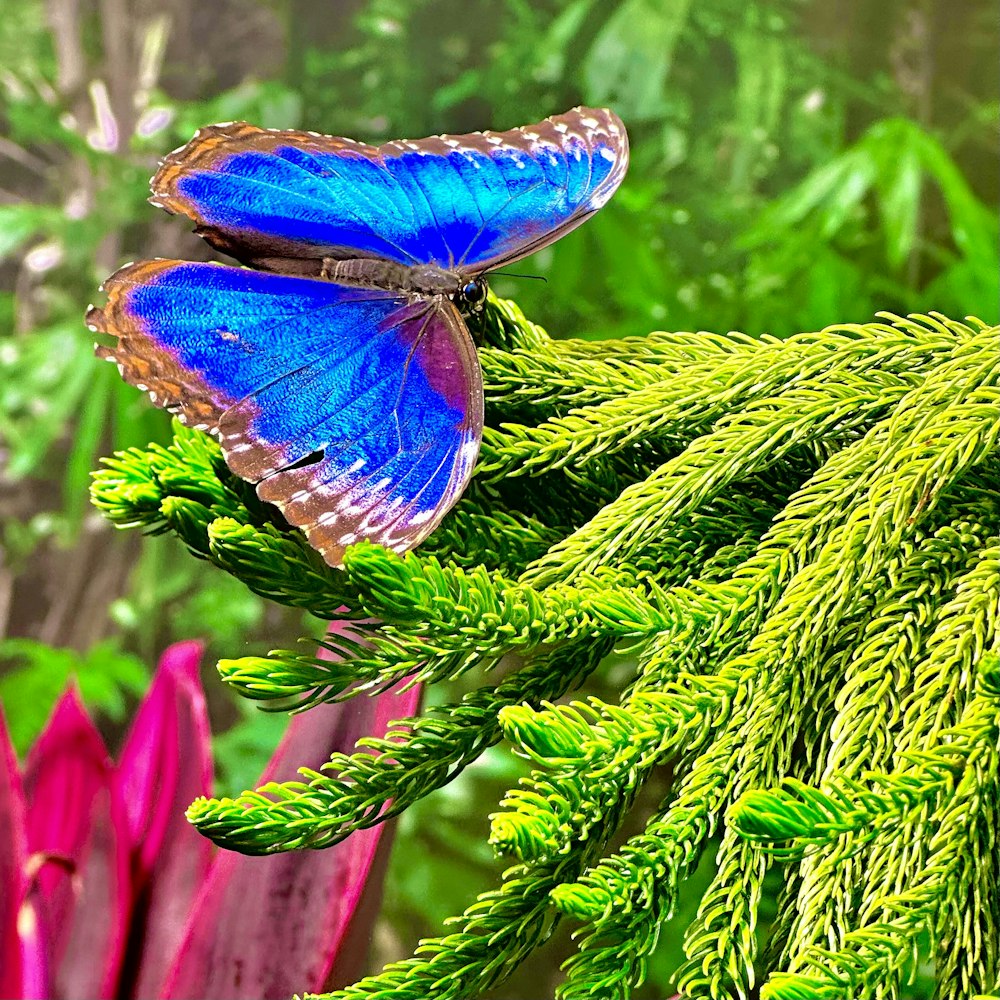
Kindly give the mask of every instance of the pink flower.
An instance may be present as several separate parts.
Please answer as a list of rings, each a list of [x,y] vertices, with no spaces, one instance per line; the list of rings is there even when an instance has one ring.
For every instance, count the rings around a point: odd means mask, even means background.
[[[381,869],[390,841],[381,827],[357,832],[336,848],[261,858],[217,851],[184,820],[184,810],[196,796],[211,794],[212,772],[209,729],[198,671],[203,645],[194,641],[175,644],[162,655],[153,684],[138,711],[116,765],[73,689],[63,696],[20,772],[0,713],[0,997],[26,1000],[169,997],[173,1000],[208,996],[216,1000],[280,997],[351,981],[361,973],[369,932],[377,910]],[[416,711],[418,690],[318,707],[294,718],[261,780],[292,780],[299,765],[319,766],[335,750],[352,750],[358,737],[384,735],[390,721]]]

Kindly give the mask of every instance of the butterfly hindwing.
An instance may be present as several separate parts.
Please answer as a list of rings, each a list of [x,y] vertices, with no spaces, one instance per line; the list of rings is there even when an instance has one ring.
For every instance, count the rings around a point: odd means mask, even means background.
[[[400,551],[416,546],[438,523],[463,490],[473,470],[482,430],[482,381],[474,346],[455,307],[445,298],[406,301],[389,292],[211,264],[151,260],[123,268],[107,281],[108,303],[87,315],[93,329],[118,337],[115,346],[98,348],[101,355],[119,363],[123,376],[188,423],[217,434],[232,471],[257,484],[260,497],[279,506],[290,522],[301,527],[331,565],[341,565],[344,547],[364,537]]]
[[[521,258],[576,227],[603,205],[618,186],[627,167],[628,147],[625,129],[612,111],[579,108],[532,125],[507,131],[437,136],[415,141],[398,140],[375,146],[306,132],[265,130],[241,122],[204,128],[186,146],[168,156],[152,182],[153,202],[192,218],[208,242],[241,260],[271,267],[276,260],[376,257],[408,265],[428,263],[474,275]]]

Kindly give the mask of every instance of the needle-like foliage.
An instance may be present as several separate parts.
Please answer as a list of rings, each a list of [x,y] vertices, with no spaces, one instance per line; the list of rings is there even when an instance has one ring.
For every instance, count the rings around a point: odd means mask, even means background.
[[[359,624],[329,640],[336,662],[295,650],[221,662],[222,675],[241,693],[279,708],[366,695],[407,678],[433,683],[475,670],[483,686],[289,782],[191,805],[190,821],[220,844],[250,853],[324,847],[397,813],[447,781],[503,737],[533,768],[492,816],[491,844],[514,865],[440,937],[421,942],[413,957],[332,995],[338,998],[475,998],[502,980],[566,918],[578,924],[576,954],[567,961],[559,998],[626,998],[644,978],[650,953],[707,846],[717,846],[716,872],[687,931],[678,987],[690,998],[853,998],[897,996],[916,959],[932,962],[939,997],[961,1000],[1000,988],[1000,330],[933,314],[838,326],[785,339],[679,333],[615,342],[552,341],[508,303],[492,301],[481,324],[487,424],[477,476],[462,500],[421,550],[401,557],[367,543],[348,550],[343,571],[333,570],[226,468],[210,438],[179,427],[173,446],[118,453],[95,478],[94,501],[115,523],[177,533],[194,553],[233,574],[258,593],[327,618],[348,607]],[[634,669],[615,704],[583,696],[565,702],[614,646],[635,650]],[[609,848],[646,781],[670,764],[668,792],[640,832]],[[766,946],[757,935],[765,875],[785,882]]]

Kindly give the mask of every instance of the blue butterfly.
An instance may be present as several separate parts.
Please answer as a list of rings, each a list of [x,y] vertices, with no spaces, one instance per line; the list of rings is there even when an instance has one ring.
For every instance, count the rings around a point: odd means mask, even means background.
[[[468,484],[478,455],[483,421],[482,375],[462,313],[480,307],[487,293],[483,274],[546,246],[594,214],[618,188],[628,164],[628,142],[622,122],[609,110],[578,108],[524,128],[372,145],[307,132],[266,130],[242,122],[208,127],[166,158],[151,182],[153,204],[195,220],[198,235],[248,267],[166,260],[131,263],[106,280],[107,304],[86,314],[90,329],[117,337],[115,346],[97,346],[97,354],[117,364],[124,378],[188,424],[218,436],[227,464],[305,533],[331,566],[341,566],[346,546],[365,538],[402,552],[416,546],[435,528]]]

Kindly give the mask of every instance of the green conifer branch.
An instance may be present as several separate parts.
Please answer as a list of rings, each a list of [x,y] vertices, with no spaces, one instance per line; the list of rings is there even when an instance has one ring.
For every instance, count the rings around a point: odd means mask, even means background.
[[[479,354],[493,412],[499,415],[529,413],[543,419],[576,407],[593,405],[634,392],[664,379],[663,362],[646,363],[616,359],[575,359],[536,349],[509,351],[484,348]]]
[[[835,951],[812,944],[793,956],[790,971],[774,973],[761,990],[762,1000],[785,1000],[809,990],[819,997],[851,997],[898,980],[915,950],[917,937],[925,927],[936,932],[956,889],[951,879],[963,866],[963,845],[977,824],[982,809],[992,812],[996,806],[987,793],[996,787],[1000,725],[1000,659],[995,655],[985,665],[978,693],[971,701],[958,725],[943,735],[938,763],[942,773],[963,758],[962,774],[953,793],[942,797],[937,823],[922,836],[927,836],[925,858],[902,889],[893,891],[889,882],[859,926],[843,935],[841,947]],[[988,984],[978,983],[975,988],[984,989]]]
[[[376,616],[380,623],[326,641],[336,658],[320,659],[304,648],[219,665],[238,691],[276,706],[347,698],[407,679],[433,681],[494,667],[509,652],[528,659],[528,666],[293,781],[193,806],[194,821],[220,843],[257,853],[333,843],[402,809],[461,770],[505,730],[536,771],[504,799],[492,829],[495,846],[526,859],[457,921],[458,929],[337,997],[477,997],[544,941],[561,913],[583,922],[559,997],[625,999],[642,979],[658,935],[713,833],[722,832],[717,872],[688,931],[680,984],[687,995],[715,999],[749,995],[759,981],[778,995],[889,996],[924,928],[933,927],[940,996],[962,998],[997,989],[1000,880],[996,742],[968,727],[971,712],[994,697],[972,689],[1000,635],[1000,338],[997,330],[932,315],[837,327],[788,339],[665,333],[616,343],[554,342],[510,305],[494,299],[470,325],[480,341],[487,403],[483,463],[464,497],[418,552],[399,557],[365,544],[350,549],[344,570],[332,570],[244,483],[231,476],[209,438],[180,428],[173,446],[121,453],[95,476],[94,499],[115,523],[177,533],[191,550],[272,599],[324,615]],[[570,707],[545,704],[573,689],[615,642],[634,646],[638,663],[617,704],[581,698]],[[640,833],[601,857],[656,763],[666,759],[672,776],[661,806]],[[768,867],[787,885],[767,949],[758,955],[754,925]]]
[[[485,686],[467,694],[460,702],[430,707],[423,716],[405,720],[383,739],[364,739],[362,753],[335,753],[319,772],[302,769],[306,781],[272,782],[232,799],[198,798],[187,811],[190,822],[221,846],[253,854],[331,846],[358,829],[367,828],[398,814],[425,795],[451,780],[501,738],[500,715],[510,706],[559,697],[588,675],[610,648],[610,640],[596,642],[578,641],[551,650],[495,686]]]
[[[829,744],[823,751],[824,776],[838,774],[847,778],[859,774],[865,767],[884,767],[892,752],[891,734],[901,723],[903,710],[899,695],[907,690],[926,652],[926,633],[915,623],[928,622],[934,617],[942,595],[953,591],[956,581],[989,540],[991,528],[981,509],[949,504],[948,517],[965,514],[963,519],[946,520],[939,528],[931,522],[902,547],[901,558],[890,562],[885,573],[891,585],[879,596],[870,616],[846,622],[834,644],[842,650],[843,666],[834,672],[840,681],[831,698],[836,714],[828,721]],[[861,630],[861,642],[852,643]]]
[[[320,618],[344,617],[356,597],[341,576],[330,569],[316,551],[302,544],[272,524],[257,526],[242,524],[232,518],[220,517],[209,521],[205,530],[208,546],[208,554],[215,564],[245,582],[258,594],[286,605],[304,608]]]
[[[358,544],[347,551],[344,572],[354,608],[396,625],[385,625],[368,637],[373,649],[355,651],[350,663],[358,688],[385,688],[407,677],[427,682],[456,677],[474,665],[495,662],[508,653],[579,638],[642,638],[666,627],[672,619],[712,616],[715,610],[711,598],[694,591],[665,591],[649,583],[642,585],[620,573],[581,577],[576,585],[539,590],[509,581],[481,566],[469,572],[456,565],[443,565],[434,557],[408,553],[401,557],[372,544]],[[307,703],[341,693],[323,680],[324,693],[316,692],[316,670],[323,670],[322,660],[278,650],[265,658],[249,657],[219,663],[224,680],[255,698],[305,697]],[[301,665],[302,683],[293,681]]]
[[[414,957],[388,965],[378,975],[366,977],[352,986],[323,995],[324,1000],[421,1000],[429,996],[439,1000],[468,1000],[481,996],[491,987],[509,976],[522,960],[550,936],[554,922],[547,895],[551,888],[574,875],[580,860],[574,856],[554,864],[535,866],[522,865],[506,871],[502,887],[483,894],[459,917],[450,922],[460,928],[446,935],[421,941]],[[302,1000],[313,1000],[313,995],[307,995]]]
[[[706,841],[713,831],[721,805],[730,795],[740,755],[740,736],[760,678],[751,672],[739,678],[728,721],[718,729],[713,740],[692,762],[681,762],[677,773],[682,776],[676,794],[647,825],[643,833],[628,840],[620,850],[586,871],[576,882],[555,887],[551,896],[557,908],[591,924],[582,938],[578,952],[566,962],[567,979],[559,991],[560,1000],[574,1000],[590,995],[596,983],[602,983],[608,999],[629,997],[631,988],[643,981],[649,954],[655,946],[660,924],[672,911],[680,884],[695,869]]]
[[[690,677],[662,692],[639,694],[620,706],[607,705],[597,700],[535,710],[523,706],[504,709],[500,721],[516,752],[544,766],[507,793],[492,820],[490,841],[500,853],[511,853],[524,860],[539,860],[570,851],[599,827],[604,840],[616,831],[608,828],[608,820],[620,802],[628,802],[637,794],[650,770],[679,745],[690,753],[702,745],[719,715],[726,715],[737,684],[732,678]]]
[[[900,707],[890,728],[883,724],[877,727],[875,745],[883,741],[892,752],[883,756],[886,767],[905,768],[910,760],[935,747],[936,733],[953,722],[969,698],[982,643],[997,635],[1000,625],[1000,566],[995,545],[965,556],[961,572],[951,580],[952,600],[939,604],[927,620],[926,656],[917,662],[908,688],[913,694],[914,708]],[[800,904],[785,947],[786,956],[802,951],[814,942],[835,939],[845,901],[853,897],[861,880],[870,885],[900,877],[900,872],[919,863],[920,839],[900,854],[898,836],[877,840],[855,865],[839,865],[839,852],[827,853],[814,862],[804,863],[805,878],[800,894]],[[926,819],[925,810],[910,822],[919,829]],[[849,777],[848,768],[827,771]],[[923,774],[928,782],[933,772]]]
[[[245,521],[247,513],[239,498],[225,484],[224,480],[230,478],[214,439],[193,431],[174,421],[174,442],[166,447],[153,444],[144,449],[131,448],[103,461],[104,467],[93,474],[92,502],[110,520],[118,526],[168,530],[161,508],[165,498],[176,497],[191,500],[217,511],[217,516],[226,515]]]
[[[1000,826],[1000,782],[995,774],[984,774],[979,811],[974,831],[960,855],[954,879],[939,913],[934,957],[938,994],[945,1000],[958,1000],[988,990],[996,992],[1000,981],[1000,886],[995,876],[1000,858],[997,831]]]
[[[619,860],[611,859],[611,868],[601,865],[587,877],[589,885],[604,885],[604,892],[593,899],[567,887],[555,894],[557,904],[572,909],[581,915],[613,912],[624,916],[607,919],[581,949],[581,966],[600,966],[600,976],[588,967],[583,975],[590,983],[599,978],[606,982],[610,966],[641,970],[642,952],[646,942],[651,940],[657,921],[631,918],[632,906],[638,904],[652,907],[643,914],[668,912],[672,903],[677,857],[671,846],[679,840],[686,844],[691,833],[687,830],[671,830],[669,821],[658,828],[654,826],[646,832],[651,835],[626,845]],[[735,986],[723,976],[707,981],[690,981],[685,984],[694,996],[705,988],[713,995]],[[733,869],[749,870],[753,857],[735,839],[728,845],[733,857]],[[721,908],[714,911],[728,922],[740,923],[748,919],[740,913],[734,922],[732,908],[728,902],[728,891],[720,878]],[[737,758],[712,763],[719,773],[732,774],[740,767]],[[637,869],[665,873],[651,882],[635,877]],[[701,940],[718,948],[720,932],[713,928]],[[744,947],[749,943],[746,935],[737,933],[732,936],[733,947]],[[609,884],[615,886],[617,872],[626,872],[626,879],[617,883],[618,893],[606,891]],[[630,899],[626,893],[629,888],[639,891],[640,899]],[[709,904],[702,913],[707,920],[713,914]],[[957,534],[968,536],[969,532],[959,524]],[[570,987],[577,966],[570,965]],[[765,723],[757,731],[766,733],[769,728]],[[815,605],[812,610],[821,615],[821,609]],[[983,540],[972,535],[972,543]],[[953,676],[955,672],[946,670],[945,675]],[[691,964],[698,966],[697,955]],[[779,633],[788,626],[779,626]],[[726,963],[718,962],[717,969]]]
[[[919,461],[908,446],[936,402],[942,408],[953,401],[957,369],[973,385],[997,367],[996,351],[973,351],[971,365],[954,362],[929,376],[926,382],[936,388],[913,402],[912,413],[902,405],[887,428],[887,436],[898,441],[899,452],[886,456],[887,474],[869,476],[868,494],[872,503],[857,507],[811,562],[790,584],[763,629],[750,644],[748,658],[763,665],[797,661],[799,669],[784,704],[798,705],[805,680],[807,688],[818,677],[825,643],[860,593],[864,601],[865,583],[874,572],[872,556],[873,530],[880,530],[877,553],[892,556],[904,532],[893,519],[876,520],[873,515],[892,483],[893,512],[912,510],[918,501]],[[741,842],[727,829],[718,858],[719,869],[685,938],[688,961],[678,980],[687,991],[718,993],[729,980],[731,968],[744,970],[744,980],[728,986],[743,996],[753,987],[755,905],[766,861],[753,846]],[[741,780],[767,785],[787,768],[787,756],[803,717],[767,704],[758,707],[764,716],[755,732],[747,733],[746,746],[759,748],[757,766],[750,772],[744,767]],[[988,407],[983,407],[967,423],[956,416],[954,432],[964,445],[943,452],[956,464],[981,457],[976,447],[993,450],[1000,427],[987,421]],[[732,905],[730,887],[738,877],[745,886],[740,908]],[[906,459],[907,478],[891,473]],[[940,468],[948,466],[939,451],[931,460]],[[810,627],[815,620],[823,621],[826,632]],[[782,734],[780,739],[760,736],[767,732]],[[912,518],[903,522],[912,530]]]
[[[632,361],[633,377],[622,381],[621,393],[605,392],[606,402],[581,408],[534,428],[510,425],[486,435],[480,475],[499,477],[532,473],[627,447],[638,435],[647,440],[661,434],[671,441],[689,440],[722,418],[755,406],[767,408],[772,396],[780,401],[792,393],[804,394],[796,414],[804,422],[798,433],[808,437],[808,417],[822,422],[824,407],[836,408],[837,394],[848,394],[855,387],[877,407],[881,389],[890,393],[882,402],[892,404],[891,389],[912,384],[954,350],[956,342],[973,337],[972,329],[958,324],[939,339],[901,337],[899,328],[873,324],[869,327],[831,328],[819,334],[806,334],[783,341],[736,339],[729,341],[729,357],[720,358],[714,339],[692,337],[687,344],[687,355],[671,363],[657,357],[660,381],[641,379],[648,366]],[[611,381],[611,374],[605,371],[603,381]],[[879,365],[872,364],[873,352]]]
[[[916,380],[913,372],[904,377],[882,372],[877,379],[869,372],[839,371],[835,383],[827,372],[782,388],[780,395],[765,393],[777,385],[748,384],[740,393],[725,381],[726,366],[706,364],[684,374],[684,381],[669,379],[595,406],[580,409],[536,427],[505,424],[502,429],[484,432],[482,476],[493,479],[536,473],[570,464],[581,465],[599,455],[626,449],[636,441],[662,440],[665,445],[680,445],[714,428],[715,433],[700,437],[684,456],[686,465],[699,469],[700,453],[721,453],[734,442],[741,445],[742,464],[753,470],[763,456],[772,464],[786,451],[804,441],[820,439],[832,433],[847,435],[893,405]],[[732,477],[742,474],[741,462],[732,458]],[[760,371],[740,372],[747,384]],[[703,405],[691,407],[692,389]],[[773,375],[774,383],[787,374],[780,370]],[[752,439],[742,444],[742,435],[750,434]],[[728,467],[716,459],[715,469]]]
[[[952,349],[950,359],[939,362],[923,381],[900,399],[893,417],[875,423],[862,440],[837,451],[801,492],[823,490],[826,511],[831,511],[831,495],[841,497],[872,489],[872,476],[883,475],[881,487],[887,493],[894,489],[892,469],[903,467],[920,479],[920,491],[906,491],[910,506],[904,511],[898,501],[891,513],[902,518],[898,530],[929,508],[935,496],[950,480],[994,451],[997,434],[994,410],[997,404],[995,336],[985,329]],[[687,450],[652,473],[648,479],[627,489],[582,528],[559,543],[529,569],[527,578],[536,584],[562,578],[603,565],[619,564],[661,544],[665,527],[709,497],[735,486],[741,470],[729,469],[730,453],[712,448],[713,433],[704,447],[696,440]],[[940,424],[953,439],[951,448],[927,447],[927,423]],[[749,464],[768,462],[768,457],[753,450],[743,457]],[[964,402],[950,410],[948,403],[958,398]],[[976,384],[982,386],[982,397],[975,396]],[[949,462],[954,462],[950,477],[946,472]]]
[[[467,570],[479,564],[498,571],[505,577],[517,577],[529,562],[543,554],[560,536],[559,530],[524,512],[503,510],[476,496],[466,496],[422,548],[423,553],[449,558]]]
[[[963,512],[972,520],[957,520],[937,528],[930,522],[902,547],[900,558],[890,561],[883,576],[893,583],[879,598],[870,616],[849,616],[840,628],[827,668],[836,681],[817,707],[817,730],[828,735],[816,743],[809,759],[808,780],[853,782],[867,769],[891,767],[894,735],[903,720],[899,694],[907,690],[924,654],[926,635],[918,624],[932,621],[942,595],[953,589],[966,564],[990,536],[980,509],[976,504],[952,507],[951,514]],[[801,933],[795,928],[807,928],[812,940],[830,940],[836,933],[845,900],[849,900],[869,859],[860,841],[852,856],[832,862],[830,855],[822,854],[803,860],[795,879],[797,903],[773,934],[769,950],[779,956],[786,947],[789,937]],[[945,518],[941,510],[933,521]]]
[[[248,485],[234,478],[226,468],[216,441],[175,421],[175,440],[168,448],[152,444],[147,450],[131,449],[104,460],[105,468],[95,473],[91,492],[93,502],[113,523],[125,527],[141,526],[155,533],[173,530],[196,556],[207,559],[239,577],[252,591],[285,604],[306,609],[325,619],[346,613],[352,594],[343,589],[343,581],[299,535],[280,530]]]
[[[911,756],[909,768],[895,773],[865,772],[859,780],[837,775],[820,789],[791,778],[784,779],[776,790],[748,790],[730,810],[726,819],[743,838],[766,843],[795,840],[790,856],[800,855],[808,844],[821,844],[847,834],[856,834],[860,839],[873,837],[888,824],[897,825],[908,811],[939,796],[952,786],[954,777],[962,770],[969,748],[950,743],[936,754],[927,753]],[[858,839],[853,839],[850,848],[859,846]],[[773,848],[772,853],[782,854],[782,848]]]
[[[470,329],[476,339],[489,348],[498,348],[509,353],[519,350],[534,351],[547,351],[552,343],[548,333],[541,327],[529,321],[514,301],[497,298],[491,290],[488,297],[488,307],[470,319]]]

